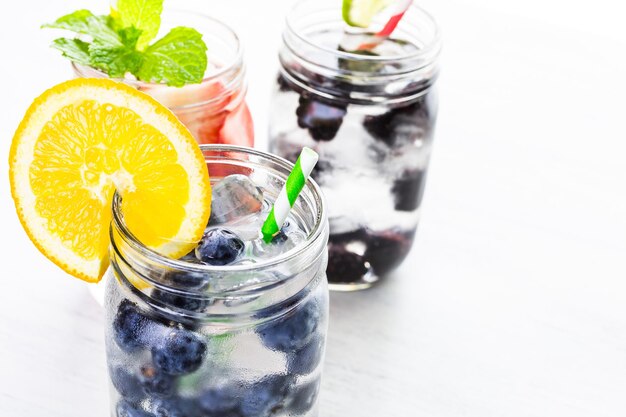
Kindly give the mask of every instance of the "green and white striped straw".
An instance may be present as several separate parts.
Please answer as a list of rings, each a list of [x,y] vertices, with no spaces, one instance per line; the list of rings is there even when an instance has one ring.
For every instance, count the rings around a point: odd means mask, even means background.
[[[317,153],[310,148],[304,147],[293,169],[289,175],[286,182],[262,227],[263,238],[266,243],[270,243],[276,234],[277,235],[286,219],[290,210],[304,186],[319,157]]]

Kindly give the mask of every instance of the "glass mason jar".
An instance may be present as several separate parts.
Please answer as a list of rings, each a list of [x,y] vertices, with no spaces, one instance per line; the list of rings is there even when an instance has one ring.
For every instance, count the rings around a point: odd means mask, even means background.
[[[381,40],[353,29],[348,33],[337,1],[321,0],[300,0],[288,15],[279,57],[280,69],[271,106],[269,133],[271,151],[293,162],[304,145],[319,152],[320,160],[312,175],[321,186],[327,198],[330,227],[328,279],[332,289],[349,290],[366,288],[397,267],[409,253],[418,224],[437,111],[437,98],[434,86],[438,73],[438,58],[441,46],[439,30],[431,16],[416,6],[411,7],[390,39],[383,40],[377,46],[358,51],[358,45]]]
[[[120,80],[150,95],[170,109],[187,127],[200,144],[215,143],[254,146],[254,136],[252,119],[245,98],[247,89],[245,81],[245,69],[240,41],[232,29],[220,21],[198,13],[165,9],[162,18],[162,25],[157,39],[167,33],[171,29],[178,26],[192,27],[200,32],[209,49],[207,70],[204,78],[200,84],[189,84],[179,88],[156,83],[148,83],[129,78]],[[108,76],[99,70],[72,63],[73,69],[77,77],[99,78]]]
[[[199,264],[186,259],[174,260],[163,257],[145,247],[128,230],[120,210],[121,197],[115,196],[111,232],[111,266],[107,274],[105,336],[112,408],[111,415],[115,417],[185,416],[189,417],[224,416],[255,417],[278,416],[317,416],[317,403],[328,318],[328,291],[326,277],[328,226],[321,192],[318,186],[309,180],[294,207],[294,216],[308,233],[307,239],[286,252],[255,263],[221,267]],[[248,175],[270,195],[277,196],[293,165],[277,157],[251,149],[219,145],[202,146],[213,181],[221,175],[236,173]]]

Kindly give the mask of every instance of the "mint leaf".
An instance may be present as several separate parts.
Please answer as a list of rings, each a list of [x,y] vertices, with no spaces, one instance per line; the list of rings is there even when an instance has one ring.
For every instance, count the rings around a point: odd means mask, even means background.
[[[122,46],[112,47],[97,40],[88,46],[88,50],[91,65],[107,73],[109,76],[117,78],[122,77],[128,72],[133,73],[137,73],[142,63],[143,59],[141,52],[136,50],[137,42],[143,32],[133,27],[129,27],[118,31]]]
[[[111,46],[120,46],[121,44],[118,34],[109,26],[109,16],[96,16],[87,10],[80,10],[64,16],[52,23],[43,25],[44,28],[52,28],[68,30],[80,34],[87,35],[102,43]]]
[[[94,43],[89,47],[90,61],[90,65],[106,73],[113,78],[123,78],[127,72],[136,73],[141,66],[143,60],[140,52],[122,47],[114,48],[102,47],[99,43]]]
[[[79,39],[60,38],[53,41],[52,47],[61,51],[62,55],[79,64],[90,66],[91,62],[89,54],[89,44]]]
[[[138,42],[142,35],[143,31],[135,27],[131,26],[117,31],[121,41],[124,46],[130,49],[137,49]]]
[[[117,15],[116,19],[120,22],[120,27],[135,27],[143,32],[137,44],[137,49],[142,51],[147,47],[149,43],[157,34],[159,30],[161,22],[160,16],[163,9],[163,0],[117,0]]]
[[[202,81],[207,65],[206,46],[200,33],[194,29],[183,27],[178,27],[173,29],[166,35],[145,50],[143,62],[136,76],[141,80],[151,82],[164,82],[169,85],[180,87],[188,83],[198,83]]]

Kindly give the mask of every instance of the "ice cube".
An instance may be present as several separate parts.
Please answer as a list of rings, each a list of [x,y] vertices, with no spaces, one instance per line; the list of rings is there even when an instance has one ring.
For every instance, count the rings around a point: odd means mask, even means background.
[[[215,185],[212,190],[212,201],[210,225],[216,225],[234,221],[242,217],[257,213],[262,209],[263,203],[263,192],[247,176],[239,174],[234,174],[226,177]]]
[[[306,240],[306,233],[294,224],[294,222],[288,220],[283,227],[278,235],[276,235],[271,243],[266,243],[263,239],[259,239],[253,242],[252,247],[252,254],[258,258],[263,259],[267,259],[275,257],[296,247],[300,243]]]
[[[249,241],[257,239],[261,236],[261,231],[266,215],[264,217],[263,213],[249,215],[228,223],[229,229],[236,233],[239,237],[245,241]]]

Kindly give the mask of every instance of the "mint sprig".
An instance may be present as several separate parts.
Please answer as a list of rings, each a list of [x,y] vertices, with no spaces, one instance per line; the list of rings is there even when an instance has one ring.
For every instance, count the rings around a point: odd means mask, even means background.
[[[159,30],[161,22],[160,18],[163,8],[163,0],[118,0],[116,5],[117,9],[113,13],[117,15],[117,19],[122,27],[134,27],[142,31],[142,33],[137,43],[137,49],[143,51],[156,36]]]
[[[194,79],[197,73],[204,74],[207,65],[206,46],[202,40],[202,35],[193,29],[182,27],[172,29],[169,33],[146,49],[143,55],[144,60],[137,74],[140,79],[153,82],[157,80],[170,80],[170,85],[179,86],[184,85],[184,80]],[[204,52],[200,55],[198,51]]]
[[[81,36],[74,38],[58,38],[50,46],[61,51],[65,57],[79,64],[93,67],[114,78],[124,77],[128,73],[133,74],[138,80],[165,84],[178,87],[188,84],[201,82],[207,67],[207,48],[200,33],[194,29],[185,27],[176,27],[163,37],[150,45],[159,30],[163,0],[118,0],[117,9],[107,16],[97,16],[87,10],[80,10],[62,17],[54,22],[41,27],[69,30]]]

